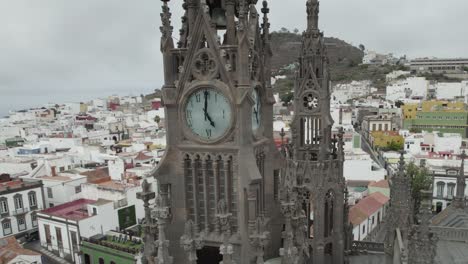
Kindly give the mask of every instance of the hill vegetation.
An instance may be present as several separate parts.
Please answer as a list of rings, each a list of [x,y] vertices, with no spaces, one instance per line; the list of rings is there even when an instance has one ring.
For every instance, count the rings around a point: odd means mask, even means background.
[[[384,90],[386,86],[386,75],[395,70],[408,70],[403,66],[381,65],[361,65],[365,48],[361,43],[358,48],[337,38],[325,38],[325,44],[328,51],[331,80],[336,83],[348,83],[352,81],[370,80],[373,86],[380,90]],[[284,102],[289,102],[292,97],[292,92],[294,85],[294,74],[297,64],[297,60],[300,55],[302,38],[297,29],[292,32],[284,28],[279,31],[272,33],[272,49],[273,53],[272,68],[277,75],[286,75],[286,78],[278,80],[274,86],[275,92],[280,94],[280,96]]]

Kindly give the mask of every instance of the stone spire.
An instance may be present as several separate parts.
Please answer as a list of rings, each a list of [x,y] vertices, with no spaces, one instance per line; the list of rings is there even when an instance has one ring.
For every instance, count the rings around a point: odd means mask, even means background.
[[[409,252],[408,257],[409,263],[416,264],[433,264],[436,254],[437,243],[438,239],[435,233],[431,230],[430,226],[432,217],[432,186],[426,190],[422,190],[421,193],[422,200],[417,218],[419,223],[413,227],[408,244],[408,248]]]
[[[154,259],[154,264],[173,264],[173,257],[169,253],[169,246],[170,242],[166,238],[166,234],[165,230],[171,218],[171,214],[170,209],[168,202],[168,185],[161,185],[161,193],[156,199],[155,209],[153,210],[152,215],[157,220],[158,230],[158,239],[155,243],[155,246],[158,248],[157,255]]]
[[[151,216],[150,201],[154,199],[156,196],[155,192],[152,191],[151,185],[145,179],[142,183],[142,192],[137,193],[137,199],[144,201],[145,221],[142,226],[144,230],[144,251],[145,253],[141,263],[145,263],[144,264],[153,262],[151,261],[156,255],[153,244],[155,240],[157,227],[153,222],[153,218]]]
[[[160,30],[162,34],[162,39],[161,43],[164,43],[167,39],[172,38],[173,27],[171,24],[171,19],[172,15],[169,8],[168,3],[171,0],[162,0],[163,4],[162,8],[161,19],[162,24],[160,28]]]
[[[282,257],[281,264],[297,264],[299,257],[299,251],[295,244],[295,233],[293,229],[292,220],[294,213],[296,209],[296,204],[295,200],[292,196],[291,192],[288,188],[285,192],[283,200],[281,202],[281,211],[284,216],[285,220],[285,228],[282,235],[284,241],[283,246],[280,250],[280,256]]]
[[[411,179],[406,174],[405,170],[406,166],[404,158],[404,152],[401,152],[398,168],[398,172],[393,175],[390,179],[390,210],[386,227],[387,228],[386,233],[387,233],[385,242],[386,250],[388,253],[392,254],[393,250],[393,244],[395,240],[395,231],[398,227],[401,232],[403,240],[407,240],[409,235],[410,228],[413,223],[413,205],[411,193]]]
[[[314,30],[318,30],[319,12],[319,1],[317,0],[308,0],[307,3],[307,13],[308,25],[307,30],[309,31]]]
[[[217,222],[219,223],[223,239],[223,242],[220,247],[220,253],[223,257],[221,264],[237,264],[233,259],[234,250],[234,246],[229,241],[232,235],[231,219],[232,215],[228,210],[225,200],[221,199],[218,203],[217,208],[217,215],[216,213]]]
[[[457,179],[457,186],[456,193],[455,197],[453,201],[453,206],[456,208],[464,209],[466,205],[465,196],[466,180],[464,170],[464,163],[466,158],[466,154],[464,150],[460,157],[462,159],[461,163],[461,167]]]
[[[252,232],[251,230],[250,243],[252,247],[255,258],[255,264],[264,264],[264,259],[265,249],[270,241],[270,233],[267,229],[267,224],[266,220],[262,215],[256,219]]]

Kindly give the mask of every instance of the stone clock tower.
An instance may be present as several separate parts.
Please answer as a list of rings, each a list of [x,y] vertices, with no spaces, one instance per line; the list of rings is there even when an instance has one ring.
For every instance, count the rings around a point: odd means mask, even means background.
[[[255,254],[251,239],[253,228],[260,218],[271,219],[268,226],[271,233],[271,242],[265,253],[268,257],[277,254],[280,241],[281,223],[274,222],[280,220],[276,199],[277,170],[275,158],[277,153],[273,141],[272,120],[274,100],[270,80],[270,61],[271,57],[268,16],[269,10],[265,1],[260,15],[256,8],[257,0],[185,0],[182,5],[185,11],[177,44],[173,40],[173,29],[171,25],[171,15],[168,5],[169,0],[163,0],[161,50],[163,54],[165,83],[162,90],[166,114],[167,150],[161,165],[153,173],[159,182],[161,193],[166,195],[170,204],[172,219],[166,230],[170,244],[170,254],[174,259],[174,263],[189,263],[179,242],[184,232],[184,226],[187,221],[193,222],[193,230],[202,237],[204,247],[197,252],[199,264],[219,263],[221,257],[217,250],[224,241],[233,246],[233,258],[238,263],[250,263]],[[229,215],[228,232],[222,232],[219,214]]]

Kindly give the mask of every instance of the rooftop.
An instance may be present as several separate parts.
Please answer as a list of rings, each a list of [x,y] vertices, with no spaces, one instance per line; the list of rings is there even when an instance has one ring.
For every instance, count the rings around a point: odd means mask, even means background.
[[[379,192],[376,192],[366,197],[360,201],[350,209],[350,215],[349,217],[351,222],[355,225],[362,223],[362,221],[376,212],[384,205],[389,201],[389,197],[387,197]]]
[[[6,191],[19,190],[29,188],[39,187],[41,186],[41,182],[39,181],[24,181],[21,179],[14,179],[9,181],[0,183],[0,193]]]
[[[113,202],[102,199],[97,200],[81,199],[73,201],[53,207],[47,209],[40,212],[40,213],[49,215],[63,218],[71,220],[78,221],[91,217],[88,213],[87,206],[88,204],[95,205],[100,205],[108,203],[112,203]]]
[[[27,249],[22,248],[14,236],[4,238],[0,239],[0,263],[8,263],[12,260],[18,256],[22,255],[35,256],[41,256],[41,254]]]
[[[369,187],[386,188],[389,188],[389,185],[388,180],[379,180],[381,181],[371,183],[370,182]]]

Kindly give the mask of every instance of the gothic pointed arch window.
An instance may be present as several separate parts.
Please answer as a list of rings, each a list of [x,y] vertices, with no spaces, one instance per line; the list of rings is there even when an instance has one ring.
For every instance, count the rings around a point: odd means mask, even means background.
[[[326,193],[325,200],[324,221],[324,231],[325,237],[328,237],[332,235],[333,227],[334,212],[335,194],[333,191],[334,190],[330,190]]]

